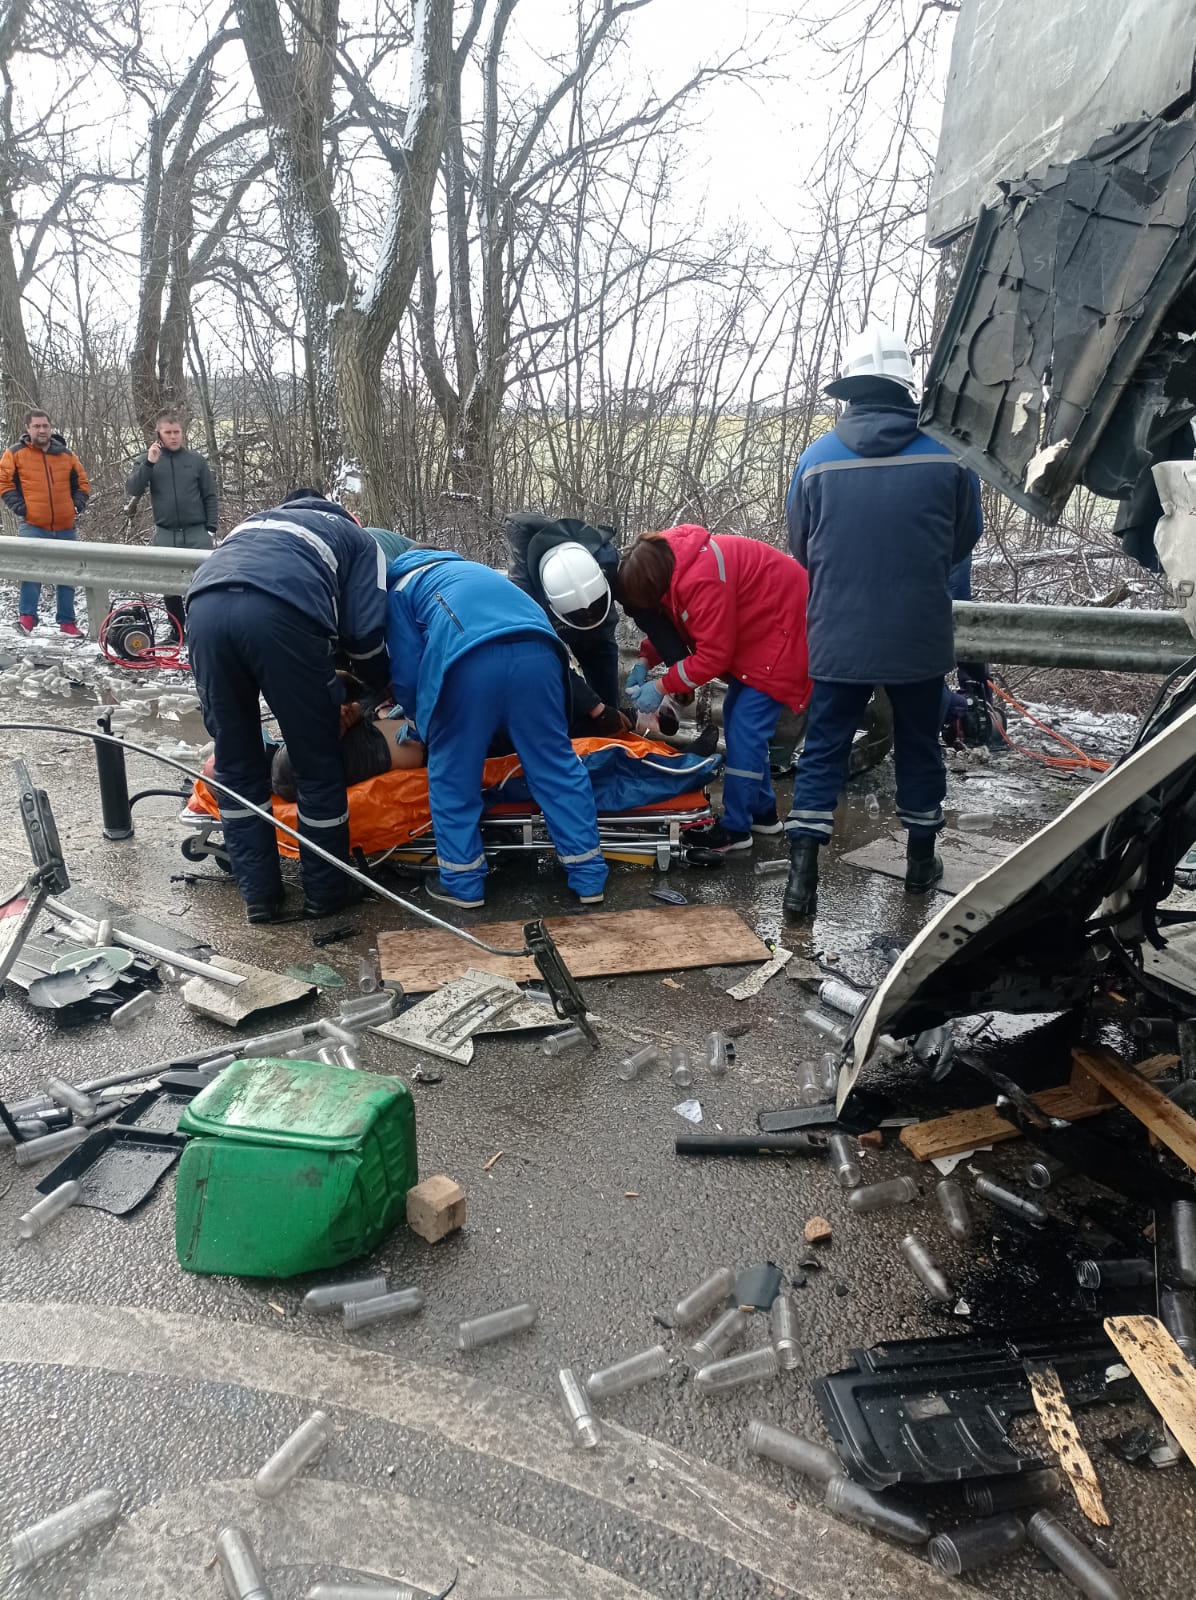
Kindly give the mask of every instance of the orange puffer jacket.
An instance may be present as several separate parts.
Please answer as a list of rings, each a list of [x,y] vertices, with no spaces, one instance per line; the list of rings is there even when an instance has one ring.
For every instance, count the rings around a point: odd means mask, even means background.
[[[90,484],[82,464],[60,435],[53,433],[45,450],[32,444],[26,434],[0,456],[0,497],[16,516],[33,527],[53,532],[68,531],[74,527],[76,516],[86,508],[90,493]]]

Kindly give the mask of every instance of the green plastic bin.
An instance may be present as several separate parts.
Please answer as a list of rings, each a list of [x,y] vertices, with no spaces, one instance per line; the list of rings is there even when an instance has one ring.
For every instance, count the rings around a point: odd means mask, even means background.
[[[176,1252],[183,1269],[200,1273],[285,1277],[346,1263],[373,1248],[404,1214],[406,1192],[417,1182],[415,1115],[410,1092],[403,1081],[321,1063],[273,1059],[251,1059],[232,1064],[190,1103],[178,1125],[190,1137],[179,1162],[176,1191]]]

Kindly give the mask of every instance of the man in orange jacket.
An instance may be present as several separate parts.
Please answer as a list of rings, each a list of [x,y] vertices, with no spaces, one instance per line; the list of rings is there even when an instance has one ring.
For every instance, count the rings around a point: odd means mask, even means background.
[[[0,457],[0,497],[19,520],[19,536],[74,541],[76,516],[86,508],[90,494],[90,483],[78,457],[69,450],[62,435],[54,432],[47,412],[33,409],[26,416],[26,433]],[[19,600],[20,626],[29,634],[36,628],[41,584],[32,580],[21,583]],[[56,592],[56,620],[63,633],[78,637],[73,587],[59,585]]]

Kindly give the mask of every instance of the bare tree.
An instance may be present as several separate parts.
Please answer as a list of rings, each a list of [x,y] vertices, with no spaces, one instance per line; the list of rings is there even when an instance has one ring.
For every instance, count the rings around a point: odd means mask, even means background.
[[[312,453],[316,472],[327,479],[358,477],[366,520],[389,521],[395,496],[382,449],[381,366],[408,302],[424,247],[445,125],[452,16],[452,0],[414,0],[411,36],[412,69],[409,103],[401,120],[376,102],[338,44],[339,0],[295,0],[293,13],[285,13],[275,0],[236,0],[236,12],[273,151],[287,252],[304,315],[310,386]],[[327,146],[337,74],[348,87],[356,109],[370,127],[390,169],[387,214],[369,281],[359,286],[346,262]]]

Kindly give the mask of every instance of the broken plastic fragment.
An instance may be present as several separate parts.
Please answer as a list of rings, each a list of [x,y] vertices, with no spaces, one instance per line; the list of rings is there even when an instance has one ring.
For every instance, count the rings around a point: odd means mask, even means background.
[[[680,1103],[673,1107],[675,1112],[693,1124],[700,1124],[702,1120],[702,1110],[699,1100],[691,1099]]]

